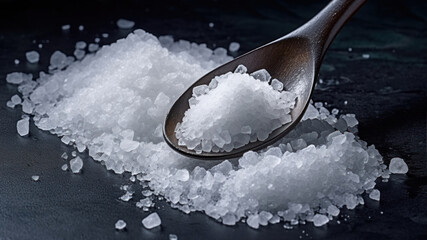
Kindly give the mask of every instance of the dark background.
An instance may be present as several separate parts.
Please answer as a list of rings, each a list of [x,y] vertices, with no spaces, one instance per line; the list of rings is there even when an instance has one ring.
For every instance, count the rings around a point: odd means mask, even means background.
[[[135,203],[141,196],[138,186],[133,186],[138,193],[129,203],[117,200],[123,193],[118,187],[128,182],[128,175],[116,175],[83,154],[84,166],[82,174],[74,175],[59,168],[66,162],[59,158],[64,151],[70,153],[74,148],[62,144],[58,138],[31,125],[29,137],[19,137],[16,131],[16,121],[20,119],[22,110],[6,108],[6,102],[16,91],[16,87],[5,83],[6,74],[15,71],[33,72],[36,76],[40,70],[46,71],[50,56],[56,49],[71,55],[77,40],[92,42],[95,37],[101,37],[101,44],[109,44],[127,35],[131,30],[118,30],[114,22],[119,18],[126,18],[136,22],[135,28],[142,28],[156,35],[171,34],[177,39],[184,39],[200,43],[207,43],[209,47],[227,47],[232,40],[241,43],[239,55],[288,33],[305,22],[326,5],[327,1],[312,0],[284,1],[275,0],[253,1],[141,1],[107,1],[14,1],[0,0],[0,239],[167,239],[170,233],[177,234],[180,239],[399,239],[427,239],[426,92],[427,61],[426,52],[427,1],[403,0],[371,0],[348,22],[329,49],[319,76],[328,83],[319,84],[313,97],[315,101],[328,101],[328,108],[337,107],[344,113],[355,113],[360,122],[359,133],[362,139],[378,148],[387,165],[391,157],[403,157],[410,167],[407,175],[393,175],[388,183],[377,182],[382,196],[379,203],[365,197],[366,204],[350,211],[343,210],[339,217],[323,227],[316,228],[310,223],[287,230],[278,224],[254,230],[241,223],[233,227],[224,226],[201,213],[185,214],[172,208],[165,202],[157,201],[157,210],[162,220],[162,227],[151,230],[144,229],[140,221],[149,214],[135,207]],[[27,64],[24,56],[27,50],[38,50],[41,54],[40,64]],[[119,232],[114,229],[114,224],[120,218],[127,222],[127,231]],[[65,34],[60,28],[65,24],[71,24],[71,30]],[[40,175],[40,182],[32,182],[31,175]],[[82,33],[76,29],[80,24],[86,26]],[[100,36],[104,32],[110,35],[106,40]],[[361,54],[370,54],[370,59],[363,59]],[[22,62],[18,65],[13,64],[14,58]],[[37,49],[38,43],[43,43],[43,49]],[[210,22],[216,25],[212,28],[207,27]]]

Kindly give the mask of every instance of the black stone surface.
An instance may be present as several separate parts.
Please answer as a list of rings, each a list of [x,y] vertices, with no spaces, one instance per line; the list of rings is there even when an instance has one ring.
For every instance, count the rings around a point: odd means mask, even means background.
[[[82,174],[71,174],[60,169],[65,162],[60,157],[63,152],[72,152],[73,148],[62,144],[58,138],[31,125],[29,137],[20,137],[16,132],[16,122],[21,116],[21,110],[6,108],[6,101],[17,92],[16,87],[5,83],[6,73],[17,71],[37,73],[47,69],[50,55],[58,49],[71,55],[77,40],[91,41],[105,32],[110,34],[109,38],[101,40],[101,44],[108,44],[127,35],[130,31],[118,30],[114,22],[121,17],[134,20],[137,28],[142,28],[156,35],[169,34],[177,38],[226,48],[232,40],[241,43],[240,54],[282,36],[305,22],[324,6],[327,1],[286,1],[272,0],[239,2],[235,1],[129,1],[18,1],[0,0],[0,239],[168,239],[169,234],[176,234],[181,239],[427,239],[426,86],[427,64],[426,34],[427,10],[426,1],[404,0],[371,0],[349,21],[330,48],[323,65],[320,75],[324,83],[319,85],[314,95],[314,101],[326,101],[329,108],[336,107],[345,113],[355,113],[360,121],[359,134],[363,140],[377,147],[387,163],[393,157],[403,157],[410,167],[407,175],[393,175],[388,183],[377,182],[382,195],[379,203],[365,197],[366,206],[359,206],[354,210],[343,210],[339,218],[322,227],[316,228],[311,224],[296,226],[290,231],[278,224],[254,230],[241,223],[233,227],[226,227],[201,213],[184,214],[162,201],[155,202],[162,220],[162,227],[151,230],[144,229],[140,220],[149,214],[135,207],[135,199],[125,203],[117,199],[123,193],[118,187],[129,182],[128,175],[116,175],[90,159],[86,153],[81,155],[85,160]],[[41,53],[41,61],[37,64],[26,64],[24,52],[35,49]],[[123,219],[128,223],[126,232],[119,232],[113,228],[117,219]],[[65,34],[61,29],[62,24],[71,24],[71,31]],[[40,175],[40,182],[32,182],[31,175]],[[81,32],[76,29],[81,23],[86,29]],[[361,54],[370,54],[370,59],[363,59]],[[142,196],[136,186],[137,194],[136,200]],[[38,43],[43,43],[43,49],[37,49]],[[14,59],[18,59],[22,62],[15,66]],[[216,25],[212,28],[207,27],[210,22]]]

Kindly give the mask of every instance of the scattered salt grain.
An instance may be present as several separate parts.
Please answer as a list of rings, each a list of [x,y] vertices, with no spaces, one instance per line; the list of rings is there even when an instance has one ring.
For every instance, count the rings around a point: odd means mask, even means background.
[[[127,225],[125,221],[123,220],[118,220],[115,224],[115,229],[117,230],[121,230],[125,229],[126,225]]]
[[[82,41],[78,41],[77,43],[76,41],[75,48],[78,49],[82,49],[86,48],[87,44],[86,42]]]
[[[379,201],[380,199],[380,191],[376,189],[373,189],[369,195],[370,198],[374,200]]]
[[[251,227],[251,228],[258,229],[259,227],[259,219],[258,215],[250,215],[246,221],[247,225]]]
[[[63,31],[68,31],[69,30],[71,26],[68,24],[64,25],[62,25],[61,28]]]
[[[152,213],[142,220],[142,223],[145,228],[150,229],[151,229],[160,225],[161,225],[161,220],[159,216],[155,211],[154,213]]]
[[[38,44],[38,48],[41,49],[43,48],[43,44],[39,43],[41,44]]]
[[[17,95],[16,94],[11,97],[11,102],[15,105],[21,104],[22,102],[21,98]]]
[[[38,175],[34,175],[33,177],[32,175],[32,180],[36,182],[39,181],[39,176]]]
[[[79,31],[83,31],[84,30],[84,26],[83,25],[79,25],[78,28]]]
[[[75,49],[74,53],[73,53],[76,58],[76,59],[81,60],[85,55],[85,51],[80,49]]]
[[[122,29],[129,29],[133,27],[134,27],[135,23],[135,22],[129,20],[123,19],[119,19],[116,23],[119,28]]]
[[[52,69],[62,69],[67,66],[67,56],[63,53],[59,51],[55,51],[51,56],[50,61],[50,65]]]
[[[408,167],[407,165],[402,158],[392,158],[390,161],[389,167],[390,173],[397,174],[406,174],[408,171]]]
[[[370,57],[370,55],[368,54],[362,54],[362,58],[365,59],[369,59]]]
[[[214,23],[211,22],[208,24],[210,28],[213,28],[214,27]]]
[[[68,165],[67,164],[63,164],[61,167],[61,168],[63,171],[67,171],[68,169]]]
[[[318,227],[324,225],[329,222],[329,218],[327,216],[320,214],[315,214],[313,218],[313,222],[314,226]]]
[[[174,234],[169,234],[169,240],[178,240],[178,236]]]
[[[76,157],[70,160],[70,168],[73,173],[79,173],[81,170],[83,166],[83,162],[81,158],[80,157]]]
[[[240,48],[240,44],[236,42],[231,42],[229,46],[229,51],[232,52],[237,52]]]
[[[102,33],[102,37],[104,38],[108,38],[109,34],[107,33]]]
[[[29,134],[29,118],[24,118],[20,120],[17,123],[17,131],[20,136],[25,136]]]
[[[17,59],[14,60],[15,65],[17,65],[21,62]]]
[[[94,39],[95,44],[96,43],[99,43],[100,41],[100,37],[99,39],[98,37]]]
[[[133,193],[128,191],[123,195],[119,198],[119,199],[126,202],[130,200],[131,198],[132,200],[133,194]]]
[[[94,43],[90,43],[88,47],[88,51],[90,52],[94,52],[98,50],[99,49],[99,45]]]
[[[27,74],[19,72],[15,72],[7,74],[6,79],[7,82],[13,84],[20,84],[25,81],[31,80],[32,79],[32,75],[31,74]]]
[[[350,47],[349,49],[348,47],[348,52],[352,52],[353,49]]]

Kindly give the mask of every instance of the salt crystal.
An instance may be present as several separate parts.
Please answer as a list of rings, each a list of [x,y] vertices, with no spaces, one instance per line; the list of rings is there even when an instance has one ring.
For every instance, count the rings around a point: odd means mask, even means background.
[[[152,213],[142,220],[142,223],[145,228],[150,229],[151,229],[160,225],[161,225],[161,220],[159,216],[155,211],[154,213]]]
[[[94,52],[98,50],[99,49],[99,45],[98,44],[90,43],[88,47],[88,51],[90,52]]]
[[[15,65],[17,65],[21,62],[17,59],[14,60]]]
[[[317,227],[324,225],[329,222],[329,218],[327,216],[320,214],[316,214],[315,216],[314,214],[313,220],[313,224]]]
[[[283,90],[283,83],[276,79],[273,79],[271,83],[272,86],[274,90],[281,91]]]
[[[327,213],[333,216],[338,216],[340,211],[336,206],[332,205],[330,205],[329,207],[328,205],[327,212]]]
[[[36,182],[39,181],[39,176],[38,175],[34,175],[33,177],[32,175],[32,180]]]
[[[19,72],[15,72],[7,74],[6,79],[7,82],[13,84],[21,84],[25,79],[32,78],[32,75],[28,74],[26,74]]]
[[[96,43],[99,43],[100,41],[100,37],[99,39],[98,37],[94,39],[95,44]]]
[[[102,37],[104,38],[108,38],[109,34],[107,33],[102,33]]]
[[[380,199],[380,191],[376,189],[373,189],[369,195],[370,198],[374,200],[379,201]]]
[[[127,139],[125,139],[121,141],[120,146],[121,149],[126,152],[129,152],[136,149],[137,147],[138,149],[139,143],[139,142]]]
[[[21,98],[17,95],[16,94],[11,97],[11,102],[15,105],[21,104],[22,101]]]
[[[79,31],[83,31],[84,30],[84,26],[83,25],[79,25],[78,28]]]
[[[397,174],[406,174],[408,171],[408,167],[407,165],[402,158],[392,158],[390,161],[389,167],[390,173]]]
[[[222,217],[222,222],[224,225],[228,225],[231,226],[236,224],[237,220],[236,216],[234,214],[228,213],[226,215]]]
[[[67,164],[63,164],[61,167],[61,168],[63,171],[67,171],[68,169],[68,165]]]
[[[70,25],[68,24],[64,25],[62,25],[61,28],[63,31],[68,31],[70,29]]]
[[[129,192],[127,192],[119,198],[121,200],[126,202],[130,200],[131,198],[132,200],[133,194],[134,193],[127,191]]]
[[[119,19],[116,23],[119,28],[122,29],[129,29],[133,27],[134,27],[135,23],[135,22],[129,20],[123,19]]]
[[[70,168],[73,173],[79,173],[81,170],[83,166],[83,162],[81,158],[80,157],[76,157],[70,160]]]
[[[370,55],[368,54],[362,54],[362,58],[365,59],[369,59],[370,57]]]
[[[259,220],[258,215],[250,215],[246,221],[247,225],[251,227],[251,228],[258,229],[259,227]]]
[[[85,51],[80,49],[76,49],[73,54],[75,54],[73,55],[77,58],[75,59],[81,60],[85,55]]]
[[[86,48],[87,44],[86,42],[82,41],[78,41],[77,43],[76,41],[75,48],[78,49],[82,49]]]
[[[348,47],[348,52],[352,52],[353,49],[350,47],[349,49]]]
[[[121,230],[125,229],[127,224],[126,223],[124,220],[119,220],[115,223],[115,227],[117,230]]]
[[[17,131],[20,136],[25,136],[29,134],[29,118],[24,118],[20,120],[17,123]]]
[[[38,52],[34,51],[30,51],[25,53],[26,57],[26,58],[29,63],[37,63],[39,60],[40,56]]]
[[[178,236],[174,234],[169,234],[169,240],[178,240]]]
[[[260,70],[254,72],[250,74],[250,75],[256,79],[260,80],[261,81],[267,82],[271,79],[271,75],[264,69],[260,69]]]
[[[229,49],[230,52],[237,52],[239,50],[240,46],[240,44],[236,42],[231,42],[228,49]]]
[[[213,28],[214,27],[214,23],[211,22],[208,24],[210,28]]]
[[[41,44],[38,44],[38,48],[41,49],[43,48],[43,44],[39,43]]]
[[[57,68],[59,69],[63,69],[67,64],[67,56],[63,53],[59,51],[55,51],[52,55],[50,59],[50,64],[53,69]]]

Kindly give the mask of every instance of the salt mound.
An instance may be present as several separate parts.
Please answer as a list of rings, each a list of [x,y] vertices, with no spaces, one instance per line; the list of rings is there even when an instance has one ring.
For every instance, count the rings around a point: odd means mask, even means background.
[[[32,106],[33,121],[39,128],[58,135],[65,144],[74,144],[79,152],[87,150],[94,160],[103,162],[106,168],[121,173],[128,171],[150,188],[155,195],[161,195],[174,207],[186,213],[200,211],[230,226],[244,219],[252,227],[285,221],[295,223],[314,222],[324,224],[324,218],[315,215],[320,214],[331,218],[339,214],[339,209],[345,206],[350,209],[364,202],[361,195],[374,189],[376,179],[384,173],[386,168],[378,151],[356,136],[357,126],[352,115],[333,115],[320,104],[310,105],[302,120],[295,129],[273,146],[257,152],[247,152],[242,158],[219,162],[204,162],[186,158],[172,151],[163,140],[161,129],[166,113],[178,96],[196,80],[215,67],[231,59],[222,49],[213,51],[204,44],[197,44],[186,41],[174,42],[171,37],[157,38],[141,30],[137,30],[126,38],[104,47],[94,54],[88,55],[81,60],[70,64],[62,71],[62,54],[57,54],[52,73],[41,75],[37,82],[22,79],[22,74],[9,80],[14,82],[23,81],[17,89],[23,94],[22,98]],[[268,78],[264,71],[259,76]]]
[[[270,74],[266,71],[256,71],[255,74],[260,79],[246,73],[246,67],[240,65],[235,73],[230,72],[212,79],[209,85],[199,85],[193,89],[193,94],[189,101],[190,107],[186,112],[182,121],[175,130],[179,145],[184,146],[199,153],[203,152],[228,152],[235,148],[242,147],[250,142],[263,141],[269,136],[272,131],[287,123],[291,122],[291,117],[290,113],[294,106],[296,99],[296,95],[290,92],[275,90],[268,82]]]

